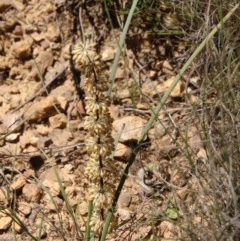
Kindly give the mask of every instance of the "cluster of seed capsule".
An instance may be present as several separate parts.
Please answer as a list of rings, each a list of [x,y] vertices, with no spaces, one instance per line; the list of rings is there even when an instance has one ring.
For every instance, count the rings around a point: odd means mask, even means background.
[[[112,127],[112,119],[109,112],[110,99],[105,95],[108,88],[108,80],[102,63],[101,62],[101,56],[96,53],[96,45],[89,40],[84,43],[76,44],[73,48],[72,53],[76,68],[80,71],[84,77],[84,84],[83,88],[86,95],[85,99],[86,107],[86,116],[84,121],[84,125],[87,135],[85,143],[89,158],[86,168],[86,172],[89,182],[89,190],[88,194],[89,198],[93,203],[93,212],[90,224],[92,229],[95,233],[99,233],[103,226],[109,207],[112,202],[115,188],[113,184],[113,180],[114,178],[113,173],[109,168],[109,162],[114,162],[110,157],[114,148],[114,141],[111,135]]]

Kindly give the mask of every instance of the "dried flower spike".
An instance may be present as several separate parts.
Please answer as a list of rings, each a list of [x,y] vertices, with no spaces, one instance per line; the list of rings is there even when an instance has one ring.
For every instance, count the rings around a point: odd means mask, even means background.
[[[86,173],[90,182],[88,193],[89,198],[93,203],[93,213],[90,224],[93,230],[96,234],[100,234],[102,228],[106,217],[106,214],[112,202],[115,189],[113,184],[113,180],[116,179],[116,175],[112,173],[112,168],[114,161],[109,157],[114,149],[114,141],[111,135],[113,121],[108,110],[110,102],[109,98],[104,94],[108,88],[108,79],[102,67],[101,58],[96,52],[95,47],[97,45],[88,41],[84,44],[80,43],[74,46],[72,53],[76,66],[86,77],[85,83],[83,87],[86,93],[86,111],[88,116],[85,118],[84,125],[87,132],[87,137],[85,143],[89,158],[86,168]],[[111,163],[111,168],[109,167],[109,163]]]

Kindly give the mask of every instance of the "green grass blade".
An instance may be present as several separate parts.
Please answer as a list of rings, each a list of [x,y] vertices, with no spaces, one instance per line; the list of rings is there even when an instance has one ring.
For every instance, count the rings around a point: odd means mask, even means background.
[[[138,0],[134,0],[133,2],[130,10],[125,24],[120,39],[118,46],[118,50],[114,59],[114,61],[113,66],[112,66],[110,75],[109,80],[110,80],[109,89],[107,95],[108,96],[110,96],[112,91],[112,88],[116,73],[117,69],[117,67],[122,51],[123,44],[125,43],[126,34],[127,34],[135,9],[138,2]]]

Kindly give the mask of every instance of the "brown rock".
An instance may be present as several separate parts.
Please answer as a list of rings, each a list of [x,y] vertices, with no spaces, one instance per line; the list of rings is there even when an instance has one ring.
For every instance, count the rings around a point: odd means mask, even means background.
[[[21,81],[18,85],[18,87],[20,91],[21,95],[20,94],[22,103],[29,100],[32,96],[36,95],[38,91],[42,88],[42,84],[40,82],[36,82],[31,80],[32,81],[27,80],[25,83],[25,81],[23,82]],[[30,62],[29,60],[28,62]]]
[[[118,67],[115,75],[115,79],[123,79],[125,74],[125,72],[123,68],[122,67]]]
[[[6,189],[5,190],[2,186],[0,189],[0,205],[3,206],[7,205],[8,203],[7,194],[8,196]]]
[[[110,42],[106,42],[103,47],[101,53],[102,56],[101,57],[102,61],[109,61],[113,60],[116,52],[116,50],[115,43],[113,46],[112,41]]]
[[[49,179],[47,180],[57,181],[55,182],[59,181],[57,179],[56,173],[54,169],[55,168],[51,168],[47,170],[40,175],[40,180],[45,181],[43,180]],[[72,177],[74,177],[68,173],[70,171],[64,168],[58,169],[60,168],[56,169],[57,172],[62,182],[67,182],[72,181]]]
[[[112,105],[109,107],[109,111],[111,116],[114,120],[118,118],[119,118],[120,114],[120,110],[119,106]]]
[[[37,57],[36,59],[36,63],[40,72],[41,75],[43,75],[48,67],[52,65],[53,61],[53,56],[51,52],[47,51],[41,51]]]
[[[45,179],[42,183],[42,185],[48,188],[49,190],[50,195],[54,197],[59,195],[60,193],[60,186],[58,182],[54,180],[49,179]]]
[[[21,148],[23,149],[30,145],[35,146],[37,146],[38,139],[34,134],[32,130],[28,130],[24,132],[22,136],[20,136],[20,142],[19,140]]]
[[[158,72],[154,70],[150,70],[148,76],[150,79],[156,79],[156,78],[158,74]]]
[[[59,146],[63,146],[68,144],[68,143],[72,138],[73,137],[71,132],[69,130],[65,129],[61,130],[63,129],[54,129],[50,134],[50,136],[54,144],[54,145]]]
[[[27,38],[23,40],[15,43],[12,45],[10,51],[13,56],[18,59],[23,60],[24,60],[30,57],[32,53],[32,48],[33,42],[32,38]]]
[[[0,220],[0,230],[4,230],[4,231],[8,229],[10,226],[12,222],[12,218],[10,217],[1,217]]]
[[[129,220],[131,217],[133,213],[130,209],[126,208],[119,208],[118,207],[117,212],[121,220],[126,221],[124,220]]]
[[[24,118],[33,121],[38,121],[38,122],[57,113],[56,107],[57,109],[59,106],[57,99],[50,95],[40,101],[35,103],[28,109],[26,111],[24,114]]]
[[[49,118],[49,121],[52,128],[65,128],[67,123],[67,119],[65,115],[61,113],[56,115],[55,115]]]
[[[160,228],[162,236],[165,238],[174,239],[172,238],[176,237],[176,233],[177,227],[172,223],[168,221],[162,221],[160,225]]]
[[[182,95],[184,88],[184,84],[180,79],[170,94],[170,96],[175,98],[178,97],[182,97]],[[173,82],[175,78],[175,76],[173,76],[168,79],[169,80],[164,81],[164,88],[166,92],[170,86]]]
[[[34,170],[30,169],[27,169],[23,174],[26,179],[31,177],[35,177],[35,174]]]
[[[10,131],[18,132],[21,128],[20,121],[21,123],[20,114],[16,112],[16,113],[9,114],[5,115],[2,119],[2,128],[1,128],[3,132],[2,133]]]
[[[26,184],[23,188],[22,193],[24,197],[26,200],[26,201],[30,202],[34,202],[38,203],[40,199],[42,194],[42,191],[38,184],[33,183],[29,183],[31,184]]]
[[[118,158],[124,161],[128,161],[131,153],[131,149],[125,145],[121,143],[118,143],[116,147],[116,149],[114,153],[114,157],[117,158]]]
[[[45,38],[45,33],[40,32],[42,33],[35,32],[31,34],[31,37],[35,40],[33,41],[39,42]]]
[[[46,37],[52,42],[57,42],[60,36],[60,34],[58,30],[57,26],[49,25],[48,28],[48,32],[47,30]]]
[[[23,229],[22,226],[19,225],[19,223],[14,221],[12,224],[12,226],[15,232],[16,231],[17,233],[21,233]]]
[[[157,97],[155,96],[159,96],[159,94],[163,92],[163,89],[162,84],[161,84],[157,81],[153,81],[149,80],[145,82],[144,82],[142,86],[142,90],[143,94],[152,98]]]
[[[6,57],[2,56],[0,56],[0,70],[4,70],[7,69],[8,65],[6,59]]]
[[[40,138],[39,139],[37,145],[37,147],[43,149],[50,146],[52,143],[53,145],[53,142],[51,138],[49,137],[42,137]]]
[[[16,191],[22,189],[25,184],[26,184],[26,180],[25,176],[21,175],[19,175],[16,181],[15,181],[11,184],[11,188]]]
[[[39,134],[43,136],[47,136],[52,129],[45,125],[40,124],[36,126],[36,129]]]
[[[57,169],[51,168],[47,170],[40,175],[40,180],[42,181],[42,185],[48,188],[50,193],[52,196],[56,196],[59,195],[60,191],[60,186],[58,182],[57,175],[58,173],[59,177],[63,182],[64,178],[67,178],[67,176],[63,175],[63,173],[61,169]],[[56,173],[57,171],[57,174]]]
[[[166,127],[164,127],[164,123],[155,122],[154,127],[155,128],[150,129],[149,133],[149,137],[154,140],[155,139],[157,138],[158,139],[164,136],[166,132]]]
[[[31,209],[30,205],[26,202],[20,202],[18,207],[18,211],[24,215],[25,216],[26,216],[30,215],[31,211]]]
[[[69,101],[63,96],[58,96],[57,99],[59,104],[62,109],[66,111],[70,101]]]
[[[55,211],[61,209],[63,207],[64,203],[62,199],[56,196],[51,194],[52,196],[48,195],[50,194],[45,195],[42,201],[45,205],[45,207],[48,211],[49,210]]]
[[[59,97],[64,97],[68,103],[74,99],[74,97],[75,87],[73,82],[69,80],[66,80],[63,85],[61,85],[57,87],[53,90],[52,89],[51,95],[55,97],[58,100]],[[62,68],[64,67],[62,63]]]
[[[178,198],[182,201],[186,201],[186,200],[188,196],[190,191],[185,187],[182,188],[176,191],[176,194],[177,198]]]
[[[120,134],[120,141],[123,142],[136,141],[139,139],[144,128],[146,123],[146,121],[140,117],[136,116],[128,116],[114,121],[113,124],[113,136],[116,137]]]
[[[132,194],[128,193],[122,193],[119,199],[119,207],[125,208],[123,207],[129,207],[132,199]]]
[[[173,68],[169,62],[167,61],[163,61],[162,65],[162,69],[163,73],[168,74],[173,74],[174,72],[173,73]]]
[[[6,141],[13,142],[17,140],[20,135],[20,133],[14,133],[7,135],[5,138]]]

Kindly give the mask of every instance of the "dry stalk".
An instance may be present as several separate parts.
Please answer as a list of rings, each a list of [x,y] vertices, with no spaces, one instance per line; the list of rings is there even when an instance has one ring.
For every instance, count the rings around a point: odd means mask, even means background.
[[[88,196],[90,201],[93,203],[93,211],[90,223],[91,228],[94,233],[100,235],[108,210],[112,202],[115,190],[114,181],[116,177],[108,163],[114,161],[110,156],[114,148],[114,140],[111,135],[113,119],[110,116],[109,110],[110,98],[106,96],[106,92],[108,89],[108,78],[106,75],[103,63],[101,61],[101,56],[96,53],[95,44],[88,39],[84,44],[80,43],[75,45],[72,52],[76,66],[79,70],[84,75],[85,79],[83,88],[86,94],[86,110],[87,116],[85,117],[84,126],[87,132],[87,135],[85,143],[89,158],[86,168],[86,175],[88,176],[89,184]]]

